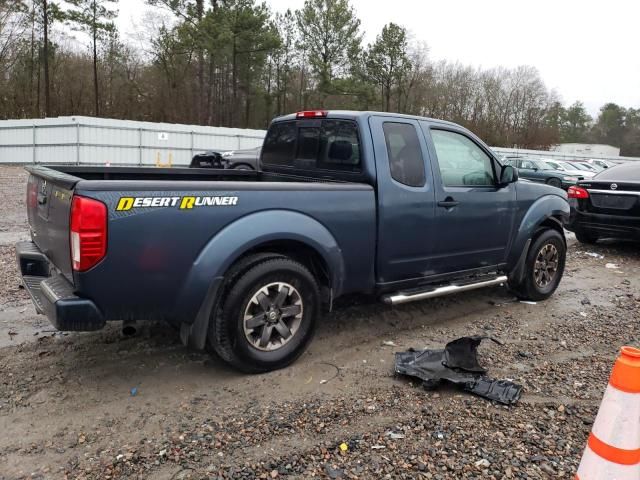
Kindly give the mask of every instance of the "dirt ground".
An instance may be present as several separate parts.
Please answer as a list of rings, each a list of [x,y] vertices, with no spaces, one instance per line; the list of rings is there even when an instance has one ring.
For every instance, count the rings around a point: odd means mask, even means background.
[[[28,236],[24,205],[26,175],[18,168],[0,167],[0,420],[0,479],[89,478],[219,479],[224,478],[414,478],[437,479],[478,478],[570,478],[574,475],[619,346],[640,343],[640,250],[637,245],[610,242],[586,248],[571,237],[566,274],[556,294],[547,302],[532,304],[518,303],[505,289],[495,288],[395,307],[350,302],[324,319],[310,348],[292,367],[272,373],[252,376],[240,375],[205,353],[191,352],[180,344],[177,333],[162,324],[144,324],[136,337],[123,337],[116,322],[101,332],[57,334],[44,317],[38,316],[18,281],[12,244]],[[394,352],[409,348],[440,347],[456,337],[477,333],[495,336],[507,343],[502,347],[486,341],[480,348],[481,360],[493,377],[511,379],[525,386],[522,400],[513,407],[500,406],[450,388],[427,392],[419,385],[393,375]]]

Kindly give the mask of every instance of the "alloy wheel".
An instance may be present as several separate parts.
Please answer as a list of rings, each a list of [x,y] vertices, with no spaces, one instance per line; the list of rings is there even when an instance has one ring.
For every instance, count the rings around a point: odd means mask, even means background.
[[[302,298],[297,289],[288,283],[276,282],[261,287],[253,295],[246,306],[243,318],[243,327],[246,338],[253,347],[262,351],[274,351],[288,343],[298,332],[303,317],[303,305]]]
[[[534,268],[534,278],[536,285],[540,288],[546,288],[554,279],[558,270],[559,260],[559,253],[555,245],[547,242],[539,251],[536,257]]]

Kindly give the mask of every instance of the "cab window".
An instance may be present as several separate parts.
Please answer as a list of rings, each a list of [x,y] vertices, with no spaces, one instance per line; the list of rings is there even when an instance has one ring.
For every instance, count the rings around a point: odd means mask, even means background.
[[[383,122],[383,129],[389,162],[390,172],[393,179],[402,184],[413,187],[421,187],[425,185],[425,170],[421,147],[415,126],[407,123],[393,122]]]
[[[271,126],[265,139],[262,152],[262,164],[287,167],[304,170],[329,170],[357,172],[361,172],[361,152],[357,126],[355,122],[347,120],[324,119],[320,120],[293,121],[276,123]]]
[[[432,129],[431,135],[436,152],[439,168],[444,186],[495,186],[492,158],[474,142],[464,135],[452,131]]]

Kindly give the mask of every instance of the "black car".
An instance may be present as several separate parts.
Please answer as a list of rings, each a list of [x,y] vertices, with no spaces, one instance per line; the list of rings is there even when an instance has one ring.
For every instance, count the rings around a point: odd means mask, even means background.
[[[189,168],[212,168],[225,169],[248,170],[258,170],[258,162],[261,150],[261,146],[255,148],[231,151],[217,150],[211,150],[194,155]]]
[[[591,179],[578,182],[576,186],[569,187],[568,194],[571,210],[569,223],[565,228],[576,233],[577,240],[583,243],[594,243],[600,238],[608,237],[640,240],[640,163],[629,162],[604,170]]]
[[[545,183],[554,187],[566,189],[580,180],[584,179],[584,176],[572,174],[563,171],[557,170],[551,165],[542,160],[524,157],[506,157],[503,163],[516,167],[519,173],[519,177],[538,183]]]
[[[262,146],[254,148],[223,152],[222,155],[225,168],[243,170],[258,170],[258,162]]]
[[[214,150],[210,150],[205,152],[194,155],[190,164],[190,168],[212,168],[221,169],[225,168],[223,157],[223,151]]]

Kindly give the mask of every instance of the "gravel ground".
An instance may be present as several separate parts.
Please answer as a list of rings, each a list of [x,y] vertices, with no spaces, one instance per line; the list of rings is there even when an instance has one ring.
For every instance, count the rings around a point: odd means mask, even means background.
[[[0,167],[0,271],[0,479],[29,478],[143,478],[168,479],[271,478],[314,478],[535,479],[573,478],[619,346],[640,343],[640,253],[636,245],[611,243],[585,248],[571,239],[566,273],[558,292],[546,302],[533,305],[517,302],[502,288],[489,289],[392,308],[350,301],[324,320],[308,352],[287,370],[244,377],[208,355],[183,349],[175,331],[161,324],[144,324],[136,337],[121,337],[116,323],[99,332],[56,334],[44,318],[36,315],[24,290],[19,288],[12,244],[28,234],[23,203],[26,177],[18,168]],[[502,339],[506,345],[483,344],[480,349],[481,361],[495,378],[510,378],[526,387],[522,399],[515,407],[503,407],[447,387],[432,393],[393,375],[393,352],[411,347],[439,348],[452,338],[482,332]],[[396,347],[382,345],[392,340]]]

